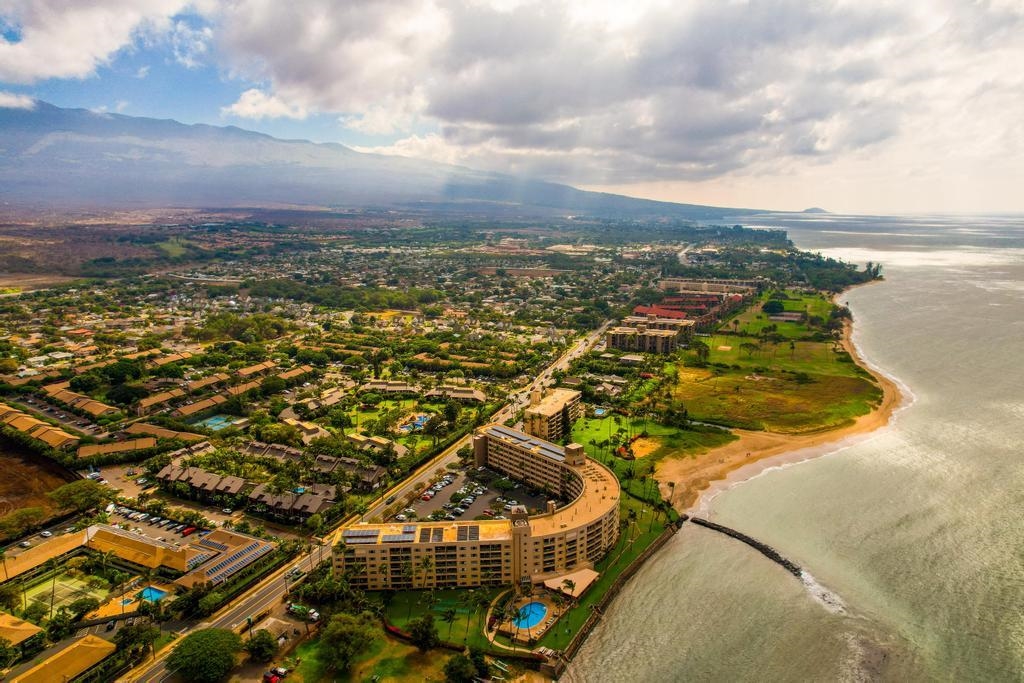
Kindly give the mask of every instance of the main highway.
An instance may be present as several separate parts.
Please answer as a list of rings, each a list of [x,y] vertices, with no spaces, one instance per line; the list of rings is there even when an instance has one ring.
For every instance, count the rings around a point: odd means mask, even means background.
[[[328,542],[282,567],[205,622],[180,630],[181,636],[205,628],[223,628],[237,631],[243,627],[249,617],[257,617],[283,602],[287,589],[285,574],[296,566],[308,573],[316,567],[321,559],[329,561],[331,548]],[[530,392],[552,384],[554,372],[567,369],[572,360],[588,352],[601,338],[613,321],[607,321],[598,329],[593,331],[581,339],[547,367],[529,386],[510,396],[510,401],[495,413],[492,419],[500,422],[515,416],[518,409],[529,401]],[[454,443],[402,482],[385,493],[363,516],[364,521],[380,515],[388,504],[384,502],[392,497],[397,500],[426,487],[436,470],[458,460],[457,452],[471,441],[468,434]],[[173,672],[167,668],[166,657],[172,648],[165,648],[151,661],[135,668],[119,680],[134,683],[159,683],[173,677]]]

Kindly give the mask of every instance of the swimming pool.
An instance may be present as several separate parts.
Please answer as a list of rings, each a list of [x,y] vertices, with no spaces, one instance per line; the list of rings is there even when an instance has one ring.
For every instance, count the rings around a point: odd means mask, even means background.
[[[521,629],[531,629],[543,621],[547,615],[548,609],[543,603],[534,601],[527,604],[520,608],[513,620],[514,626]]]
[[[137,597],[148,602],[158,602],[167,595],[167,591],[162,590],[152,586],[148,586],[139,593]]]
[[[215,431],[219,431],[229,427],[236,418],[222,415],[214,415],[198,422],[194,424],[206,427]]]

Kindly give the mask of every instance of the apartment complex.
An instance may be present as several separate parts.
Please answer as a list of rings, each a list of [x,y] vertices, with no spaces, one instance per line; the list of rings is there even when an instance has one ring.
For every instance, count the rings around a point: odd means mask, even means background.
[[[531,394],[531,402],[524,412],[524,427],[527,434],[551,441],[557,441],[570,432],[574,422],[582,416],[583,410],[580,391],[559,388],[551,390],[546,394],[542,394],[540,390],[534,390]]]
[[[679,333],[670,329],[652,329],[644,322],[635,327],[625,326],[612,327],[606,334],[606,347],[626,351],[635,351],[660,354],[670,354],[678,348],[680,340]]]
[[[585,456],[582,446],[573,443],[565,448],[495,423],[479,429],[473,438],[474,461],[572,501],[557,510],[552,502],[543,514],[530,516],[522,506],[513,510],[508,520],[452,521],[354,525],[342,529],[334,542],[334,570],[347,573],[352,584],[369,590],[456,587],[537,583],[582,567],[590,568],[614,546],[619,534],[619,484],[613,472]]]

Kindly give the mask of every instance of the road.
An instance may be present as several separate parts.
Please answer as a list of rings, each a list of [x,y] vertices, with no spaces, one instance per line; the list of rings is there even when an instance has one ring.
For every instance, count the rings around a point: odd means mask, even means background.
[[[325,543],[319,551],[315,545],[311,554],[305,554],[293,561],[288,563],[251,589],[241,598],[233,602],[219,612],[210,620],[178,632],[184,635],[192,631],[208,628],[220,628],[238,631],[250,616],[256,616],[283,603],[286,592],[286,582],[284,575],[294,567],[298,566],[307,573],[311,572],[318,563],[318,555],[322,552],[323,561],[328,561],[330,557],[330,547]],[[170,649],[165,649],[160,657],[154,662],[149,662],[145,668],[137,667],[120,680],[125,682],[132,681],[138,683],[156,683],[170,679],[174,674],[166,667],[166,656]]]
[[[572,360],[588,352],[601,338],[614,321],[608,320],[603,323],[601,327],[585,336],[549,365],[530,385],[509,397],[510,402],[497,411],[491,418],[493,422],[502,422],[514,416],[520,408],[528,404],[530,393],[535,389],[541,389],[553,383],[552,377],[554,372],[567,369]],[[426,489],[438,469],[446,470],[448,465],[458,461],[457,451],[470,443],[471,435],[467,435],[454,443],[399,484],[388,491],[369,508],[362,518],[363,522],[382,517],[382,511],[391,504],[384,502],[394,497],[394,501],[400,501],[413,493]]]

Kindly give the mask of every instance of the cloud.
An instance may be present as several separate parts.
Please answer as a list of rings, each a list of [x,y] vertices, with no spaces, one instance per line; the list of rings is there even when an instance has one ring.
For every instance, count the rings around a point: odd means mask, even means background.
[[[250,89],[242,93],[236,103],[221,109],[222,115],[234,116],[247,119],[280,118],[287,118],[304,119],[307,115],[307,111],[301,106],[291,105],[274,95],[269,95],[258,89]]]
[[[4,91],[0,91],[0,108],[17,109],[33,109],[36,103],[34,98],[26,95],[12,93]]]
[[[169,19],[187,6],[186,0],[85,0],[81,2],[67,2],[63,0],[6,0],[0,7],[0,17],[6,25],[17,27],[17,40],[0,40],[0,81],[12,83],[31,83],[50,78],[84,78],[93,74],[98,67],[109,62],[118,51],[132,44],[136,37],[147,32],[164,30]]]
[[[170,35],[171,48],[176,62],[190,69],[197,68],[202,65],[203,58],[207,55],[209,48],[209,43],[213,36],[213,30],[208,26],[193,27],[187,21],[179,20],[174,22]]]
[[[181,65],[216,65],[224,78],[249,88],[222,114],[251,119],[330,115],[351,132],[385,138],[371,149],[626,191],[646,192],[652,188],[749,188],[756,179],[776,178],[837,198],[856,179],[863,195],[891,194],[900,179],[910,178],[923,202],[927,187],[1004,187],[1022,179],[1024,100],[1024,9],[1017,0],[937,0],[927,3],[893,3],[880,0],[761,0],[757,2],[697,0],[387,0],[363,3],[331,0],[194,0],[184,21],[179,14],[185,0],[35,0],[8,0],[0,15],[18,42],[0,42],[0,81],[26,83],[49,77],[85,77],[139,37],[166,44]]]

